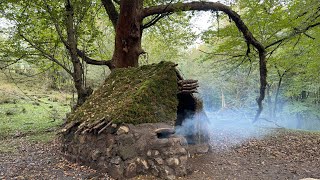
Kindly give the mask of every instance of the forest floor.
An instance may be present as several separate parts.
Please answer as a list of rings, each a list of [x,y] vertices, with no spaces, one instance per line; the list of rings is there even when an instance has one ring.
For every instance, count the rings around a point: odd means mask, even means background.
[[[276,132],[269,136],[262,139],[252,139],[236,146],[225,149],[214,150],[210,153],[190,158],[189,162],[192,167],[192,172],[189,176],[178,179],[276,179],[289,179],[320,178],[320,134],[307,132],[293,131],[285,131],[281,130]],[[85,166],[71,163],[65,160],[59,152],[59,144],[57,140],[46,142],[29,141],[27,136],[23,137],[18,137],[1,140],[0,144],[5,144],[12,145],[16,151],[4,152],[0,152],[0,179],[109,179],[106,174],[101,174]],[[145,176],[141,176],[134,179],[154,179],[156,178]]]

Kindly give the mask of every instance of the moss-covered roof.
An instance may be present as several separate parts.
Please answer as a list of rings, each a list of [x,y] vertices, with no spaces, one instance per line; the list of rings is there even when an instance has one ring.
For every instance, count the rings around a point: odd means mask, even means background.
[[[177,107],[178,103],[177,96],[178,87],[177,82],[177,77],[174,64],[170,62],[162,62],[158,64],[147,65],[136,68],[131,68],[115,69],[105,81],[103,85],[92,94],[85,103],[68,117],[66,128],[70,128],[76,124],[82,129],[89,129],[102,123],[111,121],[116,124],[125,123],[130,123],[135,124],[173,121],[176,119]]]

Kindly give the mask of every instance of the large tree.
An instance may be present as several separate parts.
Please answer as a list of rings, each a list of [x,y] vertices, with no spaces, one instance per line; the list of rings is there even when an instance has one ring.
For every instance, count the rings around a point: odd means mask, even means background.
[[[260,68],[260,95],[257,101],[259,105],[259,113],[262,109],[262,101],[265,95],[267,69],[266,68],[266,53],[265,48],[253,35],[237,13],[228,6],[221,3],[200,1],[190,2],[176,1],[172,0],[168,1],[128,0],[102,0],[101,2],[115,30],[115,40],[114,51],[111,59],[102,61],[91,58],[88,55],[79,44],[81,33],[79,26],[87,14],[87,10],[86,5],[97,4],[100,2],[83,0],[79,1],[64,0],[65,2],[44,0],[42,1],[9,1],[8,5],[0,10],[5,14],[11,14],[7,18],[17,21],[17,31],[20,37],[46,58],[58,64],[72,76],[78,95],[78,105],[82,104],[90,93],[89,89],[85,87],[83,76],[83,61],[89,64],[102,65],[107,65],[110,69],[117,68],[134,67],[138,66],[139,56],[145,53],[141,46],[142,35],[144,30],[156,24],[164,18],[174,13],[180,13],[186,11],[199,11],[224,12],[233,21],[238,29],[241,33],[248,47],[252,45],[258,52]],[[47,23],[51,33],[54,27],[57,36],[67,50],[72,67],[68,67],[51,54],[40,44],[29,38],[24,29],[27,23],[28,28],[32,28],[32,22],[28,22],[23,18],[29,18],[30,14],[35,13],[41,13],[45,19],[43,23]],[[20,3],[17,13],[12,15],[12,11],[6,10],[15,7],[15,3]],[[32,3],[36,5],[32,10],[28,6]],[[36,23],[37,19],[32,19]]]

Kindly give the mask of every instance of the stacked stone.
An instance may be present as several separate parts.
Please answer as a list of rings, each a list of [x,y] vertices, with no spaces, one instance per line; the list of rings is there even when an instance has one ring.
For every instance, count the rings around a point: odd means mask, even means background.
[[[81,134],[71,133],[68,135],[74,135],[67,138],[64,142],[63,150],[69,159],[91,166],[103,172],[107,172],[110,176],[116,179],[122,179],[131,178],[141,174],[150,174],[165,179],[174,179],[179,176],[185,176],[188,170],[187,161],[188,161],[187,142],[185,138],[181,136],[173,135],[164,138],[160,138],[157,136],[156,129],[161,128],[168,128],[168,125],[161,123],[154,124],[141,124],[136,126],[130,125],[124,125],[118,126],[114,124],[102,134]]]

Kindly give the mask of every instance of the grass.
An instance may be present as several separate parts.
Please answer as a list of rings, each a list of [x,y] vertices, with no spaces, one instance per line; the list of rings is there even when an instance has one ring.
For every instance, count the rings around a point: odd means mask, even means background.
[[[4,138],[12,136],[18,136],[18,134],[36,134],[37,132],[41,133],[42,132],[47,131],[60,125],[63,121],[64,116],[70,107],[62,105],[58,102],[52,102],[43,99],[37,102],[25,100],[19,100],[14,103],[8,103],[0,104],[0,138]]]
[[[18,85],[8,80],[0,72],[0,152],[15,152],[16,146],[19,145],[18,139],[23,136],[25,140],[32,142],[48,142],[54,138],[56,129],[62,124],[66,113],[70,111],[70,107],[67,102],[70,95],[51,90],[41,87],[41,82],[34,82],[34,86],[30,86],[30,80],[27,85],[22,83]]]

